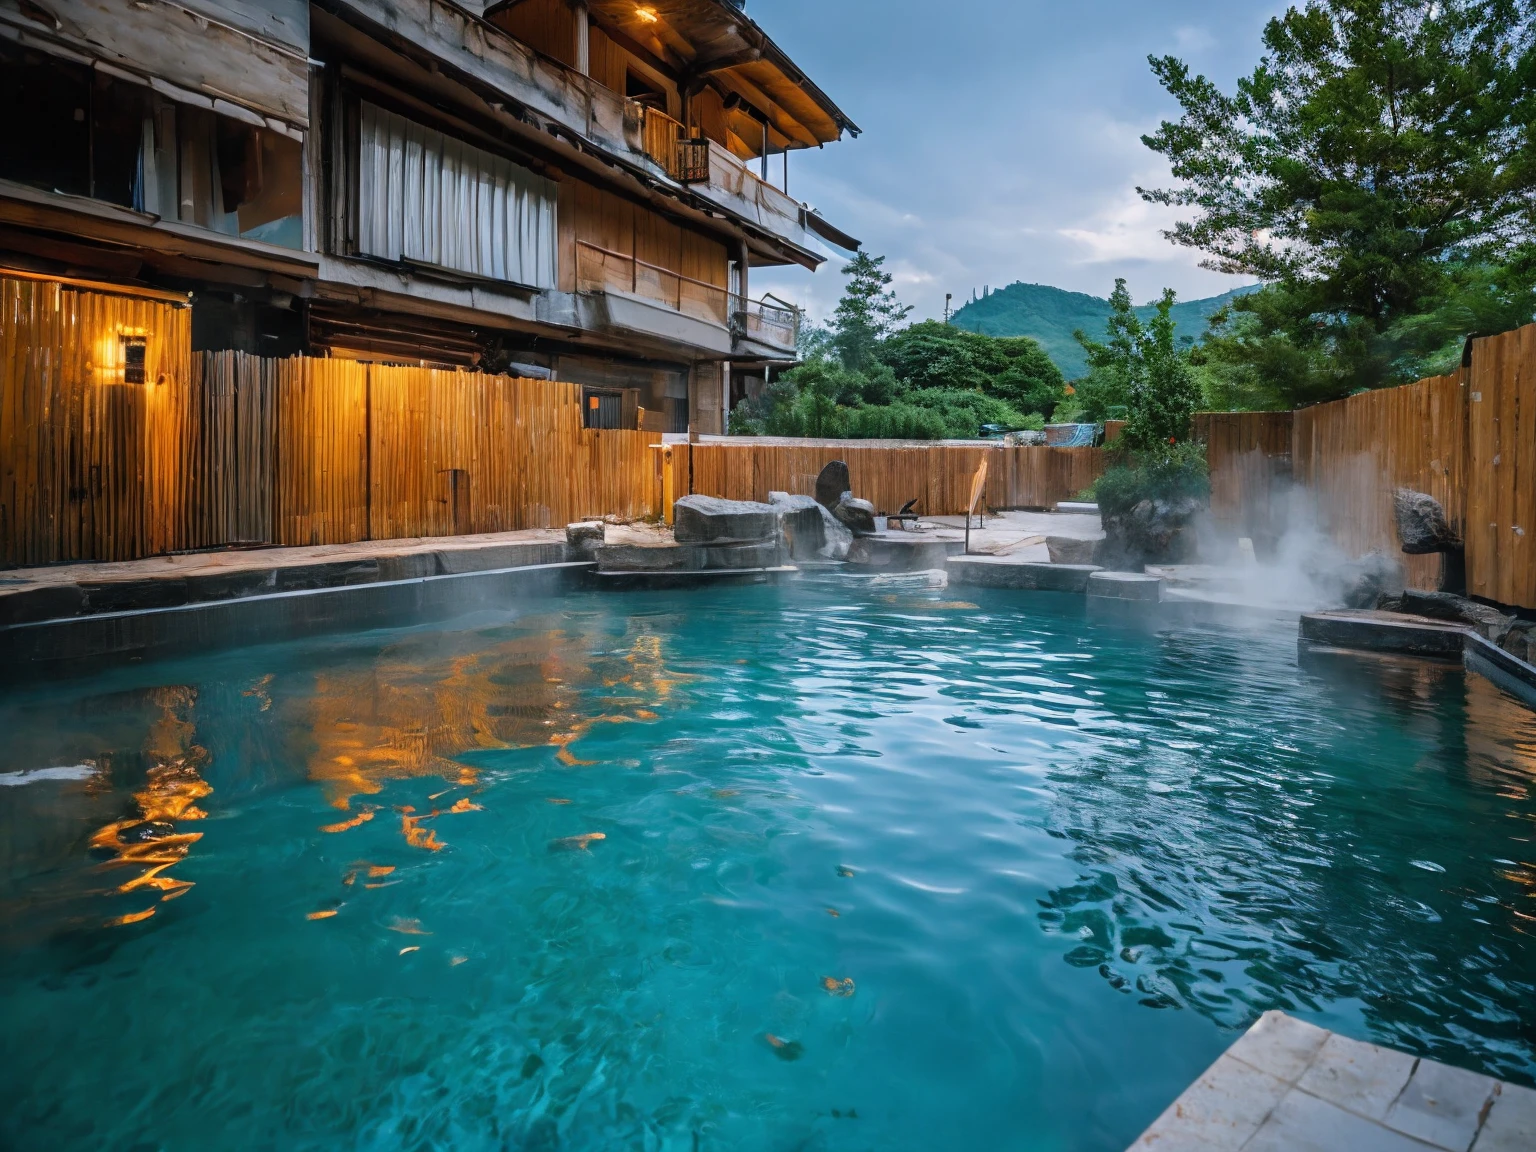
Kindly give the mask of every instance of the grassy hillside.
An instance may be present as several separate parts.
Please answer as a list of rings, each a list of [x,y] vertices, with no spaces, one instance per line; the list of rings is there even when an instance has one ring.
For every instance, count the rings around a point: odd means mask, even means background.
[[[1072,336],[1078,328],[1091,337],[1101,338],[1110,312],[1109,300],[1043,285],[1016,283],[961,308],[952,316],[955,326],[993,336],[1029,336],[1035,338],[1069,380],[1086,374],[1087,367],[1081,347]],[[1252,289],[1239,288],[1213,298],[1177,302],[1172,313],[1181,335],[1198,337],[1205,331],[1205,319],[1231,300]],[[1144,320],[1155,311],[1151,304],[1137,308]]]

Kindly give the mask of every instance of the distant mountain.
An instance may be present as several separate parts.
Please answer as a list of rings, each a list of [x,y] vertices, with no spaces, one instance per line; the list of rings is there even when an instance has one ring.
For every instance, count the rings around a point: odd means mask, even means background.
[[[993,336],[1029,336],[1035,338],[1068,379],[1074,379],[1088,372],[1082,348],[1073,337],[1073,332],[1080,329],[1092,338],[1102,338],[1111,310],[1107,299],[1038,284],[1015,283],[961,307],[951,318],[955,326]],[[1234,299],[1254,289],[1245,286],[1211,298],[1176,303],[1171,313],[1181,335],[1198,337],[1205,332],[1207,317]],[[1153,305],[1148,304],[1136,309],[1144,321],[1156,311]]]

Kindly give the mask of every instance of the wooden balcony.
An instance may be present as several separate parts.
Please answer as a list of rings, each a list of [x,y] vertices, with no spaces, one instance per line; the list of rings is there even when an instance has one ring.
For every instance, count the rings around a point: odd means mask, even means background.
[[[668,176],[682,184],[706,184],[710,178],[710,140],[703,138],[691,138],[683,124],[652,106],[635,104],[642,122],[642,144],[645,154],[661,166]]]
[[[733,339],[763,345],[782,353],[794,351],[801,317],[799,311],[777,300],[747,300],[726,288],[638,258],[582,240],[576,241],[578,291],[625,293],[656,303],[676,312],[728,328]]]

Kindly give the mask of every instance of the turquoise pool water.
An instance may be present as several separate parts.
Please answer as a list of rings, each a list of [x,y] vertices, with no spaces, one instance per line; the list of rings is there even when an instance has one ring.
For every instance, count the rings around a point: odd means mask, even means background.
[[[1536,1076],[1535,724],[1530,714],[1459,668],[1342,656],[1298,659],[1294,619],[1159,631],[1086,617],[1080,600],[981,590],[924,592],[829,578],[777,589],[574,595],[448,626],[242,650],[15,692],[0,699],[0,847],[6,859],[0,955],[0,1147],[19,1149],[1065,1149],[1119,1151],[1263,1009],[1278,1006],[1343,1032],[1530,1083]]]

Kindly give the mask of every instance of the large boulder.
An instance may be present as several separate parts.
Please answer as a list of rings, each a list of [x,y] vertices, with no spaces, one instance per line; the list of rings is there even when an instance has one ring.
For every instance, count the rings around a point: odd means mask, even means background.
[[[1461,550],[1462,543],[1449,526],[1442,506],[1436,499],[1428,494],[1404,488],[1394,490],[1394,513],[1402,550],[1405,554],[1419,555]]]
[[[770,491],[769,503],[782,512],[784,531],[791,557],[796,560],[845,560],[853,540],[852,532],[833,516],[831,512],[813,497]]]
[[[772,505],[754,502],[736,501],[701,495],[689,495],[676,501],[674,508],[674,538],[678,544],[720,545],[777,541],[782,530],[782,511]]]
[[[1195,558],[1197,546],[1193,525],[1196,517],[1206,507],[1202,501],[1190,498],[1177,500],[1143,499],[1127,511],[1102,514],[1105,537],[1100,557],[1093,561],[1115,570],[1137,571],[1147,564],[1168,564],[1185,563]]]
[[[868,536],[877,534],[875,506],[868,501],[854,498],[849,493],[845,492],[832,510],[834,516],[856,536]]]
[[[830,511],[834,510],[845,494],[851,492],[851,481],[848,466],[844,461],[834,460],[824,466],[817,478],[815,488],[815,500]]]

